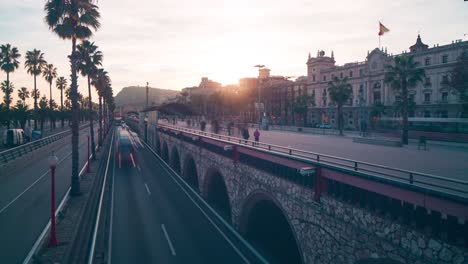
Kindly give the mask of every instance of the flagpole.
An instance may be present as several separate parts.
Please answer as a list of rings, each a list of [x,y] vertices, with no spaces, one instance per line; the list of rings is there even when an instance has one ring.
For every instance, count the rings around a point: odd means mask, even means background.
[[[381,43],[381,36],[379,33],[379,46],[378,47],[380,51]]]

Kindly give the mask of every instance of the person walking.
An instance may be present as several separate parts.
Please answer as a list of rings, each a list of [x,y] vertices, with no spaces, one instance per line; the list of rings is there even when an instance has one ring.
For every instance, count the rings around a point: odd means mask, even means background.
[[[254,133],[255,145],[258,145],[259,143],[260,132],[259,132],[258,128],[257,128]]]
[[[250,137],[249,132],[247,128],[243,128],[243,130],[242,135],[245,141],[245,143],[246,145],[249,138]]]

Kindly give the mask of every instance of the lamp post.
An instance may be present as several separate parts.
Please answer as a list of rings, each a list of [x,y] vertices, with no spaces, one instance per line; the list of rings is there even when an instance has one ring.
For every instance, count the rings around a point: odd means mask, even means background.
[[[144,126],[145,131],[144,132],[145,142],[147,142],[147,120],[148,102],[149,87],[149,83],[147,81],[146,90],[146,102],[145,111],[144,124],[145,128]]]
[[[48,158],[51,174],[51,225],[50,234],[49,247],[54,247],[58,244],[56,236],[56,231],[55,212],[55,169],[57,165],[58,161],[57,155],[56,157],[53,151],[52,151]]]
[[[87,138],[87,173],[90,173],[91,172],[90,165],[90,135],[88,135]],[[94,156],[93,157],[94,159]]]

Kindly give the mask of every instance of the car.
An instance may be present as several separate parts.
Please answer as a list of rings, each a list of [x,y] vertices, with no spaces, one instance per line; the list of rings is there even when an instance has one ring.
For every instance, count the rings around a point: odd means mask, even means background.
[[[326,129],[331,129],[331,125],[329,124],[321,124],[317,126],[317,128]]]

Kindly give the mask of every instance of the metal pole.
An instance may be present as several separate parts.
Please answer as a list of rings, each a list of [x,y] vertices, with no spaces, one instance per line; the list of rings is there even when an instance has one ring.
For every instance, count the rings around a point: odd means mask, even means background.
[[[148,88],[149,83],[147,81],[146,90],[146,108],[145,106],[146,110],[144,116],[144,127],[145,125],[144,130],[145,128],[144,134],[145,142],[147,142],[147,112],[146,112],[148,108],[148,102],[149,86]]]
[[[58,245],[57,239],[56,236],[56,230],[55,211],[55,166],[51,165],[50,167],[51,173],[51,221],[51,229],[50,234],[49,247],[54,247]]]
[[[88,140],[87,144],[88,142],[87,147],[88,145],[87,151],[88,149],[87,154],[87,173],[90,173],[91,172],[90,167],[90,137],[88,134],[87,138]]]

